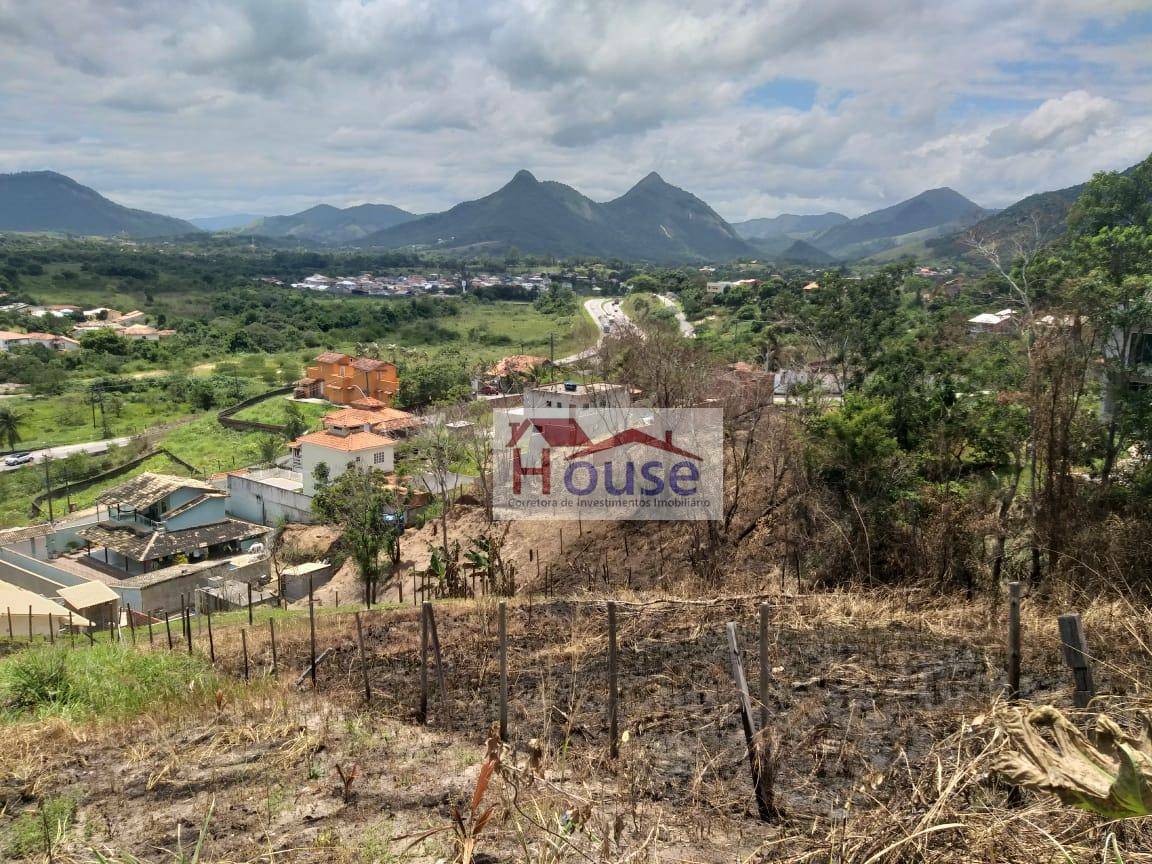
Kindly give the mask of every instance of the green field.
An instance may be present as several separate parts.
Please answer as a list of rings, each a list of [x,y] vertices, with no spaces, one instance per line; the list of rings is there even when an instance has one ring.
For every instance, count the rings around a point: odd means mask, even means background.
[[[85,393],[70,392],[57,396],[31,397],[8,397],[0,400],[0,405],[11,409],[21,418],[19,450],[33,450],[45,447],[102,440],[106,437],[118,438],[140,434],[159,425],[190,417],[196,413],[190,405],[156,397],[154,392],[118,394],[106,397],[103,414],[96,408],[94,425],[92,407]]]
[[[294,401],[284,396],[275,396],[239,411],[233,416],[237,419],[274,424],[285,424],[288,419],[288,407],[295,404],[311,429],[319,428],[320,418],[333,410],[333,405]]]

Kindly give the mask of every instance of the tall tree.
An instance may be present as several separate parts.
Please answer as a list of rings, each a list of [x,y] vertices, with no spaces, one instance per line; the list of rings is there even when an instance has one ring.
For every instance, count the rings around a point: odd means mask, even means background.
[[[7,406],[0,406],[0,440],[5,441],[10,449],[14,449],[21,439],[20,430],[23,423],[23,418],[19,413]]]
[[[333,482],[318,492],[313,501],[313,511],[326,522],[341,527],[341,545],[356,565],[363,585],[365,602],[369,605],[377,601],[381,588],[398,576],[399,543],[404,527],[404,512],[409,499],[408,492],[392,486],[382,472],[351,466]],[[381,562],[382,553],[388,556],[388,563]]]

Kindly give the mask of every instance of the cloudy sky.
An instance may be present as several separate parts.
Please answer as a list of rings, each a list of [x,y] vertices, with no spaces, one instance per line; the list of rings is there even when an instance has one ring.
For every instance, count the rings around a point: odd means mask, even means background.
[[[936,186],[950,185],[985,206],[1003,206],[1031,192],[1079,183],[1095,170],[1123,168],[1152,152],[1152,0],[628,0],[101,0],[0,0],[0,171],[57,169],[125,204],[186,217],[238,212],[283,213],[318,203],[388,202],[423,213],[491,192],[522,167],[603,200],[620,194],[651,169],[703,198],[728,219],[836,209],[853,216]]]

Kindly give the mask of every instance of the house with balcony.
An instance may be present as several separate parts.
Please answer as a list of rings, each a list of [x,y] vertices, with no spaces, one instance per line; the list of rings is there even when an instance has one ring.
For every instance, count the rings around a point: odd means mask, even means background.
[[[372,400],[385,407],[392,407],[399,390],[397,367],[389,362],[363,357],[353,357],[337,352],[325,352],[317,357],[307,368],[305,377],[296,383],[295,396],[299,398],[321,398],[338,405],[351,406],[354,402]]]
[[[164,474],[145,473],[99,495],[95,522],[74,532],[86,546],[79,562],[116,578],[137,576],[177,565],[223,558],[244,552],[267,533],[266,527],[229,516],[226,511],[227,492],[207,482]]]

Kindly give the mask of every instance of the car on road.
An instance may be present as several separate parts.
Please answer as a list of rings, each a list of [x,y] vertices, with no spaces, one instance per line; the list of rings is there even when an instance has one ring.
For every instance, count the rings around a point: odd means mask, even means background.
[[[4,459],[4,465],[9,467],[16,466],[33,462],[34,458],[32,454],[27,452],[17,452],[8,455]]]

